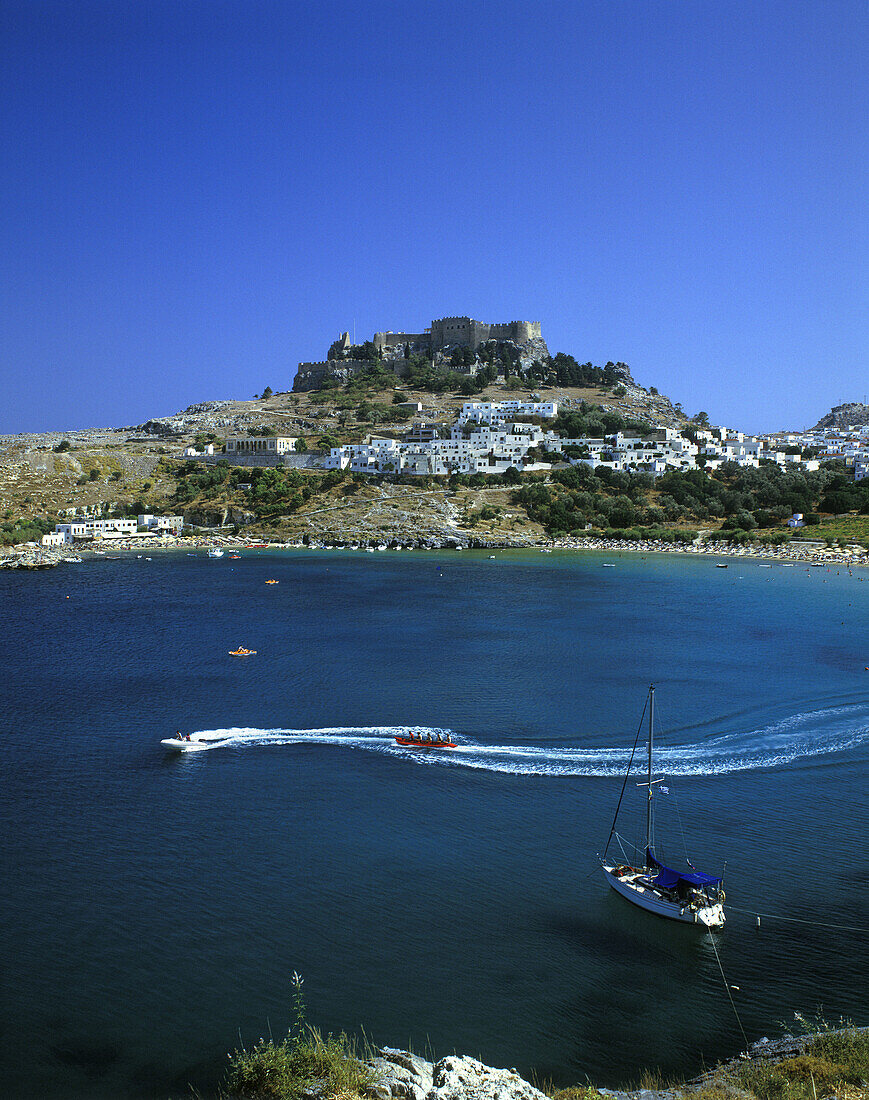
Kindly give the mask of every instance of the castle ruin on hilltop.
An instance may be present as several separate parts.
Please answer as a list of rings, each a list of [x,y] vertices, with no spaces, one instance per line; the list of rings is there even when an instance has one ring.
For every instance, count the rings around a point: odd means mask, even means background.
[[[515,321],[498,324],[482,323],[468,317],[448,317],[432,321],[431,326],[421,333],[385,332],[376,333],[373,342],[377,348],[382,349],[410,344],[425,350],[441,350],[458,346],[469,347],[474,351],[490,340],[509,341],[519,344],[529,343],[533,340],[542,338],[540,322]]]
[[[477,368],[476,355],[481,348],[493,341],[499,346],[512,345],[520,365],[528,365],[535,359],[547,359],[549,352],[542,335],[540,322],[516,321],[493,324],[479,322],[465,315],[433,320],[430,327],[419,332],[378,331],[368,345],[373,348],[379,362],[390,366],[400,378],[406,373],[412,355],[425,355],[437,367],[473,374]],[[320,388],[327,379],[345,383],[354,375],[371,366],[372,358],[357,358],[360,348],[352,345],[346,331],[331,346],[325,361],[313,363],[300,363],[293,387],[294,391],[306,391]],[[470,349],[472,362],[451,363],[451,355],[458,349]]]

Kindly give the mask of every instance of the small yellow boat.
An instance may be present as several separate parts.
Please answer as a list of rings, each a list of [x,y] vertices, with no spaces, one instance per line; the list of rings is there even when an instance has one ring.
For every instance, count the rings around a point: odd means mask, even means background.
[[[274,579],[269,579],[265,581],[265,584],[272,585],[277,584],[280,582],[278,580]]]
[[[241,647],[240,647],[234,651],[229,651],[229,655],[237,657],[244,657],[252,655],[256,655],[256,651]]]

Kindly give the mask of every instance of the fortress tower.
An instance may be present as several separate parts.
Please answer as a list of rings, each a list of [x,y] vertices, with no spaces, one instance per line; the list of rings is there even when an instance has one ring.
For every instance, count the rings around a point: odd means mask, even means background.
[[[429,329],[419,333],[393,332],[379,332],[374,335],[374,344],[380,348],[404,344],[417,345],[427,349],[439,350],[448,346],[467,346],[475,351],[490,339],[507,340],[520,344],[529,342],[534,339],[542,339],[540,322],[515,321],[497,324],[482,323],[466,316],[455,316],[433,320]]]

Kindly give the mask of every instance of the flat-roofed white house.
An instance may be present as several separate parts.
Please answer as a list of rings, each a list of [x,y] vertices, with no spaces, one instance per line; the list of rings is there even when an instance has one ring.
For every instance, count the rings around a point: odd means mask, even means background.
[[[298,437],[268,436],[230,436],[226,442],[226,455],[282,455],[294,451]]]
[[[142,514],[137,517],[137,523],[139,528],[145,528],[152,531],[176,534],[180,534],[183,528],[184,524],[183,516],[174,515],[172,516],[162,516],[147,514]]]
[[[498,402],[467,402],[463,403],[459,422],[475,421],[493,423],[507,419],[511,416],[535,416],[543,418],[555,418],[558,413],[558,402],[542,402],[511,400]]]
[[[63,543],[68,544],[77,539],[121,538],[135,535],[137,531],[137,519],[123,518],[110,518],[106,519],[81,520],[64,523],[56,524],[54,533],[63,535]]]

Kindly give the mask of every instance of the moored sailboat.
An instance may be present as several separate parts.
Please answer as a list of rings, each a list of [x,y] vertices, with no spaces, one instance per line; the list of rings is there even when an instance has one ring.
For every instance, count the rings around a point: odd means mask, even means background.
[[[654,721],[654,684],[649,689],[648,764],[647,782],[638,785],[647,787],[646,838],[643,867],[638,867],[608,859],[607,852],[614,837],[619,840],[616,830],[618,815],[634,756],[632,752],[609,837],[601,862],[604,874],[610,886],[618,893],[637,906],[665,918],[719,929],[725,924],[723,878],[693,869],[685,872],[668,867],[656,857],[653,830],[653,789],[663,781],[653,779],[652,771]]]

